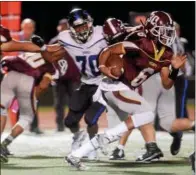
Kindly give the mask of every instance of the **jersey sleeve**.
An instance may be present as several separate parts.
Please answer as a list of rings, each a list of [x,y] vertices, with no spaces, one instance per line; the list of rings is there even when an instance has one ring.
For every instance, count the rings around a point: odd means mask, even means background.
[[[59,44],[65,45],[65,44],[69,37],[68,31],[63,31],[59,33],[57,37],[57,40]]]
[[[11,36],[10,35],[10,31],[6,28],[5,28],[2,26],[0,26],[0,44],[8,42],[12,40]]]

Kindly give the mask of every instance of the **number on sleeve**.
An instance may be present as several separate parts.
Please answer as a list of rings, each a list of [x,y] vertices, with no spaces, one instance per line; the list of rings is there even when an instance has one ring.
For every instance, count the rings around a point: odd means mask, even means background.
[[[59,64],[61,76],[65,75],[67,71],[68,67],[68,64],[66,60],[64,59],[62,59],[58,61],[58,66]]]

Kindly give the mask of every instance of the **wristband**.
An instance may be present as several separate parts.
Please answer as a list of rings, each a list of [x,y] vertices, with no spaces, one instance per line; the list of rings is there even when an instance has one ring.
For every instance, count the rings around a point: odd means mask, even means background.
[[[45,44],[40,48],[41,50],[42,51],[46,51],[47,48]]]
[[[168,77],[174,81],[176,80],[179,70],[179,69],[172,68],[174,67],[172,66]]]

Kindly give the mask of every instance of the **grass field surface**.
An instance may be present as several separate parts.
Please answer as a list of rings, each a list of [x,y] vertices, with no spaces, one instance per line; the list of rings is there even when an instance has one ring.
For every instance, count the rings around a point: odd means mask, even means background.
[[[164,158],[161,159],[150,164],[135,163],[135,158],[145,151],[143,147],[144,147],[144,142],[140,133],[138,130],[135,130],[130,137],[127,146],[125,150],[126,154],[126,161],[109,161],[108,158],[99,153],[99,161],[95,162],[86,162],[86,165],[91,168],[87,171],[80,172],[68,166],[64,161],[64,156],[69,153],[72,140],[72,134],[67,131],[62,133],[58,133],[54,130],[46,130],[44,135],[38,136],[26,132],[15,140],[15,142],[9,147],[14,156],[10,157],[8,164],[1,164],[1,175],[96,175],[108,175],[112,174],[125,175],[192,175],[191,168],[188,159],[188,157],[194,148],[193,133],[185,133],[183,137],[182,146],[180,153],[176,156],[172,156],[169,150],[172,139],[168,133],[162,132],[157,132],[157,140],[158,144],[164,153]],[[111,151],[117,143],[113,143],[113,144],[109,147]],[[2,138],[3,138],[9,133],[5,133]]]

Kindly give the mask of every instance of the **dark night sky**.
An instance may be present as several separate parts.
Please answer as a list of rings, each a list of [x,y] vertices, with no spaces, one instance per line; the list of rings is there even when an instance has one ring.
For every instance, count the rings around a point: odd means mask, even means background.
[[[22,19],[27,17],[31,18],[35,20],[37,24],[37,29],[36,33],[42,36],[47,41],[52,37],[56,35],[56,27],[58,20],[62,18],[67,16],[72,7],[80,7],[87,10],[91,15],[94,19],[94,24],[102,25],[104,20],[108,17],[112,16],[121,19],[125,22],[129,21],[128,20],[128,12],[131,11],[145,12],[157,10],[162,10],[172,14],[173,18],[181,25],[182,35],[188,39],[192,49],[195,48],[195,2],[177,2],[167,1],[163,2],[157,1],[151,1],[145,2],[137,1],[133,1],[127,2],[129,1],[109,2],[108,1],[102,2],[97,1],[87,2],[78,1],[73,2],[69,1],[61,2],[63,1],[47,2],[40,2],[38,1],[30,2],[22,2]]]

